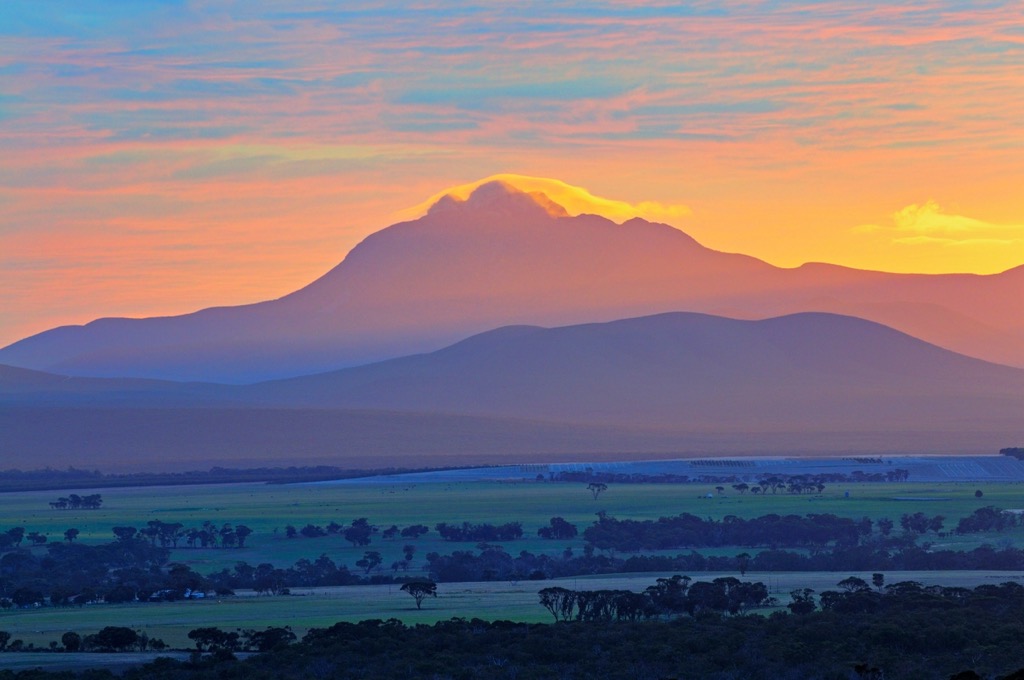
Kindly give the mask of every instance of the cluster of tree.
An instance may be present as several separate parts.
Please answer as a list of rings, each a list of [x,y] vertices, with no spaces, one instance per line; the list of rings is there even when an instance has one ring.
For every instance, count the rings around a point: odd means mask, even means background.
[[[270,652],[287,646],[298,639],[290,626],[278,627],[268,627],[263,630],[245,629],[238,632],[229,632],[213,627],[203,627],[191,630],[187,637],[194,642],[198,652],[229,651],[243,651]],[[94,634],[81,635],[73,630],[62,634],[60,646],[55,642],[49,647],[49,651],[82,652],[100,652],[161,651],[167,649],[167,644],[159,638],[152,638],[145,632],[122,626],[106,626]],[[12,640],[10,632],[0,631],[0,651],[20,651],[29,648],[19,639]]]
[[[995,615],[1016,619],[1024,608],[1024,586],[1013,582],[1007,582],[997,585],[984,585],[973,588],[938,586],[926,586],[914,581],[900,582],[882,587],[877,578],[872,585],[857,577],[849,577],[839,582],[840,591],[826,591],[820,594],[818,605],[824,610],[844,615],[866,613],[885,616],[897,612],[917,610],[939,614],[955,609],[983,610]],[[813,602],[805,590],[799,594],[806,601]]]
[[[50,507],[54,509],[64,510],[68,509],[72,510],[83,509],[98,509],[102,504],[102,498],[101,494],[93,494],[82,496],[73,493],[65,497],[60,497],[55,501],[49,503]]]
[[[568,540],[578,536],[578,530],[576,526],[568,522],[563,517],[552,517],[549,521],[549,526],[539,528],[537,533],[541,538],[548,539]]]
[[[962,534],[1001,531],[1018,526],[1020,522],[1020,515],[1002,510],[993,506],[987,506],[976,510],[969,516],[960,519],[955,532]]]
[[[692,476],[684,474],[666,473],[653,474],[609,472],[588,470],[584,471],[560,471],[549,474],[551,481],[584,483],[681,484],[721,484],[742,485],[753,493],[762,493],[769,489],[776,493],[780,488],[797,494],[814,491],[821,493],[827,484],[898,482],[906,481],[909,477],[909,470],[896,468],[883,471],[868,471],[854,470],[848,473],[838,472],[811,474],[779,474],[758,478],[756,482],[749,483],[753,475],[748,474],[702,475]],[[868,459],[860,462],[874,462]],[[692,461],[695,466],[700,461]]]
[[[580,555],[568,550],[557,556],[522,551],[513,557],[500,546],[479,544],[476,551],[456,551],[446,556],[432,551],[426,555],[428,574],[437,582],[542,580],[552,578],[615,573],[662,572],[758,572],[765,573],[785,571],[958,570],[1024,570],[1024,550],[1013,548],[997,549],[984,545],[969,551],[936,550],[927,545],[917,546],[909,535],[887,539],[877,539],[869,544],[836,547],[830,550],[803,552],[780,550],[764,550],[751,554],[744,552],[733,555],[707,555],[691,552],[674,555],[634,555],[624,558],[595,553],[591,546],[587,546]]]
[[[377,526],[370,524],[367,518],[359,518],[352,521],[347,527],[332,521],[324,527],[309,523],[300,529],[290,525],[285,527],[286,538],[295,538],[300,535],[307,538],[315,538],[342,534],[346,541],[357,547],[369,545],[374,534],[380,533],[381,537],[386,540],[392,540],[398,537],[416,540],[430,531],[427,526],[420,524],[411,525],[403,528],[394,525],[382,530]]]
[[[22,542],[26,539],[33,545],[40,545],[45,544],[48,540],[46,536],[37,531],[26,532],[25,527],[14,527],[0,533],[0,552],[17,548],[21,546]],[[77,529],[74,534],[77,535]]]
[[[1024,447],[1009,447],[1000,449],[999,454],[1009,456],[1016,458],[1020,460],[1024,460]]]
[[[324,553],[314,560],[301,558],[290,568],[280,568],[266,562],[255,566],[242,561],[237,562],[234,567],[210,574],[207,579],[212,589],[222,592],[247,589],[263,594],[284,594],[297,587],[316,587],[389,583],[396,582],[396,578],[386,574],[368,574],[382,563],[380,552],[368,551],[354,565],[364,570],[364,576],[354,573],[345,565],[338,565]],[[407,562],[412,560],[415,547],[407,544],[404,551]],[[402,568],[400,563],[395,569]]]
[[[188,528],[177,522],[169,523],[158,520],[151,520],[142,528],[127,526],[115,526],[112,530],[118,541],[128,541],[138,538],[149,540],[154,546],[158,543],[164,548],[178,548],[182,539],[189,548],[244,548],[246,539],[254,532],[248,527],[241,524],[234,526],[227,522],[219,526],[210,521],[204,521],[200,526]]]
[[[159,651],[166,649],[168,645],[158,638],[150,638],[147,633],[120,626],[106,626],[96,633],[83,636],[76,632],[70,631],[62,634],[60,646],[54,640],[49,648],[50,651],[83,652],[118,652],[154,650]],[[27,646],[19,639],[11,640],[11,634],[5,631],[0,631],[0,651],[31,651],[35,649],[31,644]]]
[[[584,539],[598,549],[630,552],[676,548],[738,545],[747,546],[798,547],[835,545],[856,545],[862,536],[871,534],[873,523],[867,518],[858,521],[829,514],[811,514],[806,516],[769,514],[758,518],[746,519],[730,515],[721,520],[705,519],[686,513],[673,517],[663,517],[656,520],[620,520],[598,512],[598,520],[583,532]]]
[[[500,525],[494,525],[485,523],[475,524],[468,522],[464,522],[460,525],[441,523],[435,525],[435,529],[445,541],[458,542],[483,542],[516,540],[522,537],[523,533],[521,522],[511,522]]]
[[[81,605],[96,601],[119,602],[180,599],[208,590],[207,580],[186,565],[169,562],[169,550],[155,545],[146,540],[134,537],[94,546],[71,543],[49,543],[41,556],[23,548],[7,552],[0,559],[0,606],[12,607]]]
[[[389,678],[478,678],[482,680],[561,678],[699,678],[710,680],[797,678],[936,678],[1020,680],[1019,621],[982,606],[973,604],[944,608],[940,617],[927,608],[893,608],[885,613],[814,611],[799,616],[780,611],[769,616],[751,615],[726,616],[710,611],[669,621],[573,621],[550,624],[454,619],[430,625],[406,625],[394,619],[335,624],[328,628],[310,630],[300,641],[279,645],[270,652],[238,661],[228,651],[182,661],[163,659],[122,673],[123,680],[209,680],[244,677],[248,680],[296,680],[316,677]],[[69,674],[34,671],[20,677],[14,671],[0,671],[0,680],[67,680]],[[89,671],[89,680],[114,680],[112,671]],[[212,633],[209,639],[216,643],[222,637]]]
[[[743,582],[733,577],[721,577],[709,582],[699,581],[691,584],[690,576],[676,576],[661,579],[641,593],[623,590],[580,591],[557,587],[545,588],[538,592],[540,604],[552,614],[555,621],[633,621],[686,614],[694,616],[704,612],[739,614],[751,609],[776,604],[774,598],[770,598],[767,587],[762,583]]]
[[[216,627],[202,627],[191,630],[188,634],[188,638],[193,641],[198,652],[224,652],[247,651],[270,652],[282,649],[286,647],[298,638],[289,626],[282,627],[268,627],[263,630],[245,629],[238,632],[231,632],[222,630]]]
[[[923,534],[929,531],[940,533],[943,529],[945,517],[938,515],[930,517],[920,512],[910,514],[903,514],[900,519],[900,525],[905,532],[912,533]]]
[[[907,545],[899,550],[877,544],[845,548],[813,554],[802,554],[784,551],[762,551],[749,560],[749,571],[769,572],[778,571],[843,571],[932,570],[936,571],[959,570],[999,570],[1016,571],[1024,569],[1024,551],[1014,548],[997,549],[989,545],[983,545],[969,551],[937,550],[927,546]],[[716,558],[707,557],[705,570],[711,570],[717,562]],[[647,560],[653,566],[657,563]]]

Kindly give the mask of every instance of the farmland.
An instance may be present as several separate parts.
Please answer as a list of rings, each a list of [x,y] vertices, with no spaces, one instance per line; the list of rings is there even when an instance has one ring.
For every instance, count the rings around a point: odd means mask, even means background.
[[[584,551],[583,537],[544,541],[536,532],[557,515],[583,529],[601,512],[620,519],[652,519],[686,512],[705,518],[753,518],[768,514],[834,514],[842,517],[898,520],[904,512],[944,516],[947,530],[980,507],[1024,508],[1024,485],[1007,482],[901,482],[830,484],[820,493],[739,493],[727,485],[721,491],[713,484],[612,484],[596,498],[582,483],[510,480],[464,481],[454,478],[425,482],[406,477],[396,480],[378,479],[296,485],[241,484],[84,490],[80,493],[103,493],[102,507],[94,510],[55,510],[48,504],[64,492],[33,491],[4,494],[0,512],[0,530],[19,525],[47,536],[50,542],[61,541],[67,528],[79,529],[78,542],[91,545],[111,542],[115,526],[145,526],[149,520],[195,525],[243,524],[254,530],[243,548],[176,548],[170,558],[206,575],[242,562],[288,567],[300,559],[315,559],[322,554],[351,568],[367,549],[382,553],[382,574],[392,574],[389,564],[401,558],[404,544],[415,545],[415,557],[405,575],[424,575],[425,554],[475,549],[473,543],[444,542],[433,529],[436,523],[522,523],[524,538],[502,544],[511,555],[524,551],[555,555]],[[70,629],[87,634],[109,625],[124,625],[164,640],[173,647],[189,647],[188,631],[200,625],[233,629],[291,625],[299,632],[340,621],[396,618],[409,623],[427,623],[456,617],[544,622],[550,617],[537,603],[537,590],[555,584],[570,588],[643,590],[666,572],[578,577],[556,581],[505,581],[442,584],[420,612],[396,584],[292,589],[292,595],[259,596],[243,591],[232,597],[163,603],[93,604],[76,608],[13,609],[0,613],[0,627],[26,643],[44,647]],[[424,524],[432,529],[424,538],[386,540],[374,533],[369,546],[353,546],[338,535],[287,538],[285,527],[349,523],[363,516],[378,528]],[[869,580],[869,573],[751,573],[745,579],[764,581],[784,605],[792,588],[833,589],[838,581],[853,574]],[[1024,573],[985,571],[947,572],[886,573],[887,583],[910,579],[927,584],[974,586],[1021,579]],[[1009,546],[1024,541],[1024,527],[991,534],[932,534],[926,538],[934,547],[968,550],[985,543]],[[727,546],[700,551],[730,556],[760,548]],[[698,581],[734,573],[690,573]],[[42,555],[45,545],[30,549]]]
[[[229,598],[149,604],[94,605],[81,608],[63,609],[45,608],[0,614],[0,628],[29,643],[44,647],[68,630],[92,634],[105,625],[126,626],[162,639],[173,648],[193,647],[186,634],[198,626],[215,626],[228,630],[290,625],[300,636],[313,627],[328,627],[338,621],[355,622],[368,619],[399,619],[408,624],[437,622],[457,618],[551,623],[551,617],[538,603],[538,590],[553,585],[583,589],[621,589],[641,591],[666,574],[625,574],[541,582],[442,584],[438,589],[438,597],[425,602],[422,610],[417,610],[411,598],[393,585],[298,589],[288,596],[256,596],[248,592]],[[838,581],[852,575],[870,580],[870,573],[809,573],[747,574],[747,578],[770,583],[772,594],[781,601],[777,609],[783,610],[792,589],[834,590]],[[946,572],[912,572],[888,573],[889,581],[907,580],[930,584],[969,587],[1013,581],[1024,584],[1024,574],[988,571]],[[740,576],[736,573],[694,574],[695,580],[711,580],[720,576]]]
[[[1013,483],[895,483],[830,485],[820,494],[738,494],[728,487],[720,496],[713,484],[613,484],[595,500],[584,484],[570,483],[487,481],[389,484],[351,481],[345,483],[285,485],[245,484],[185,487],[156,487],[101,490],[104,505],[98,510],[52,510],[48,505],[59,493],[42,491],[5,494],[0,509],[0,528],[23,526],[46,535],[50,541],[60,541],[68,527],[78,528],[81,543],[99,543],[111,540],[113,526],[143,526],[151,519],[197,526],[203,522],[244,524],[255,531],[242,549],[177,549],[171,559],[189,564],[204,573],[235,565],[238,560],[288,565],[301,558],[313,558],[325,553],[339,563],[353,564],[366,549],[350,545],[339,536],[287,539],[285,526],[344,524],[363,516],[376,526],[473,522],[522,522],[525,537],[508,545],[509,550],[560,553],[566,548],[583,549],[583,540],[551,541],[538,538],[536,532],[556,515],[584,529],[600,510],[616,518],[649,519],[685,513],[718,519],[731,515],[748,519],[767,514],[831,513],[842,517],[898,520],[903,513],[943,514],[948,529],[980,507],[990,505],[1006,509],[1024,508],[1024,485]],[[949,536],[932,541],[965,549],[996,540],[1024,541],[1024,528],[992,535]],[[456,549],[460,545],[445,542],[433,531],[415,542],[418,554]],[[371,548],[382,552],[385,565],[400,557],[404,539],[384,540],[375,537]]]

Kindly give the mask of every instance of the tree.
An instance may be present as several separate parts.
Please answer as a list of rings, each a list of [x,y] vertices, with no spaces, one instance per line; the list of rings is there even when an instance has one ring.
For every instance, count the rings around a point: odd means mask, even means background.
[[[303,536],[307,538],[313,538],[325,536],[327,533],[325,529],[319,526],[311,524],[304,525],[304,527],[298,531]]]
[[[92,637],[96,647],[104,651],[124,651],[133,647],[138,643],[138,634],[130,628],[117,626],[109,626],[102,629]]]
[[[236,650],[238,646],[239,634],[235,632],[227,632],[215,627],[202,627],[193,630],[188,633],[188,637],[195,642],[197,650],[201,652],[205,649],[209,651],[222,650],[226,650],[231,651]]]
[[[751,557],[749,554],[744,552],[737,555],[736,558],[738,567],[741,573],[741,576],[745,575],[750,563]]]
[[[17,527],[7,530],[6,535],[12,544],[19,546],[24,538],[25,530],[23,527]]]
[[[541,527],[537,532],[540,537],[546,539],[556,539],[565,540],[573,538],[578,535],[578,530],[576,526],[568,522],[561,517],[553,517],[549,519],[550,527]]]
[[[44,593],[32,587],[21,587],[13,591],[10,598],[14,605],[21,607],[35,606],[43,603],[45,599]]]
[[[80,635],[72,630],[62,635],[61,641],[66,651],[71,652],[79,651],[81,647],[82,639]]]
[[[372,570],[382,563],[382,557],[380,553],[376,551],[366,551],[362,559],[359,560],[355,563],[357,567],[363,568],[365,573],[368,574]]]
[[[260,652],[268,652],[286,646],[296,640],[296,636],[289,625],[284,627],[267,627],[265,631],[247,630],[243,631],[242,635],[246,642],[246,648],[254,648]]]
[[[71,543],[76,540],[80,532],[77,528],[68,528],[64,533],[65,540]]]
[[[112,530],[117,540],[124,542],[130,541],[138,533],[136,528],[128,526],[116,526],[112,528]]]
[[[237,525],[235,528],[235,535],[237,539],[238,548],[244,548],[246,538],[253,533],[252,529],[244,525]]]
[[[367,518],[360,518],[353,521],[350,526],[344,533],[344,538],[355,547],[370,545],[373,528],[369,523]]]
[[[553,616],[556,622],[560,620],[566,621],[571,618],[576,604],[576,592],[560,587],[550,587],[540,590],[538,593],[540,604],[546,608]]]
[[[10,640],[12,636],[10,632],[6,631],[0,631],[0,651],[4,651],[7,647]]]
[[[588,490],[590,490],[595,500],[599,497],[600,494],[607,490],[607,484],[602,483],[598,482],[591,482],[587,487]]]
[[[880,573],[872,573],[872,585],[880,591],[884,585],[885,579],[884,574]]]
[[[814,592],[812,589],[806,588],[791,591],[791,596],[792,600],[787,606],[792,613],[802,615],[812,613],[816,608],[816,604],[813,596]]]
[[[401,586],[400,590],[406,592],[416,600],[417,609],[421,609],[422,601],[428,596],[437,598],[436,594],[437,584],[431,580],[424,579],[424,580],[409,581]]]
[[[861,592],[869,590],[867,582],[860,578],[852,576],[838,582],[837,586],[848,592]]]
[[[983,494],[982,490],[979,489],[975,491],[974,496],[977,498],[982,498],[984,494]]]
[[[429,527],[421,524],[414,525],[411,525],[401,530],[400,535],[404,538],[416,539],[423,535],[429,533]]]

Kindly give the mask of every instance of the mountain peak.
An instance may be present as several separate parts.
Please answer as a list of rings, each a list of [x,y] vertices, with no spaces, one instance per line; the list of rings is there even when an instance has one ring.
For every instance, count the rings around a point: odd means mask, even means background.
[[[513,214],[542,212],[552,218],[567,217],[568,213],[565,208],[552,200],[542,191],[525,191],[504,180],[499,179],[480,184],[464,200],[452,193],[446,194],[436,201],[428,210],[428,214],[433,215],[455,211],[485,211],[492,214]]]

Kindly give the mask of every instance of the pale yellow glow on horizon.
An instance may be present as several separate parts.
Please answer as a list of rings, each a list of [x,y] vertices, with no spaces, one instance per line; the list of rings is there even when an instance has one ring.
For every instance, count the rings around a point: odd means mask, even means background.
[[[524,192],[540,192],[565,209],[569,215],[596,214],[618,223],[637,217],[656,222],[664,222],[676,226],[675,222],[692,214],[690,208],[684,205],[667,205],[650,201],[633,204],[623,201],[596,196],[585,189],[559,180],[508,173],[494,175],[472,182],[459,185],[435,194],[425,201],[407,209],[394,213],[393,218],[397,221],[413,220],[425,214],[433,204],[445,196],[450,196],[458,200],[464,200],[478,187],[486,183],[498,181],[507,183]]]

